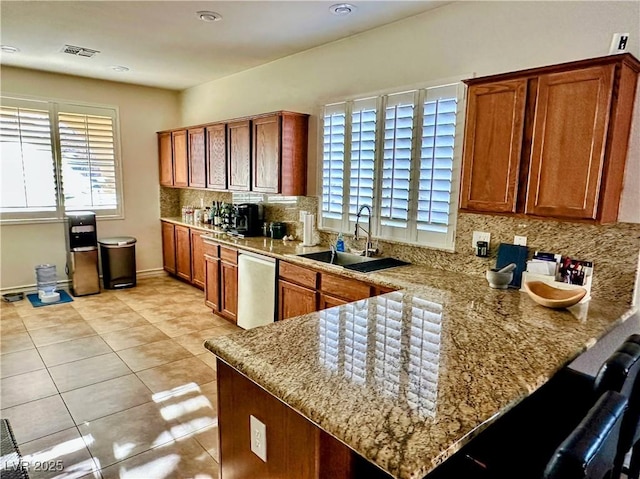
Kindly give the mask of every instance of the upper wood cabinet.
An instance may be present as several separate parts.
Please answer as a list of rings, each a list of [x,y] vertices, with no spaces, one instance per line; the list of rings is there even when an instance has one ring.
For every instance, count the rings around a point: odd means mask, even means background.
[[[207,161],[207,176],[206,187],[212,189],[223,190],[227,188],[227,127],[225,123],[220,123],[206,127]]]
[[[279,193],[280,183],[280,115],[272,115],[252,120],[253,125],[252,190],[257,192],[272,193]]]
[[[605,223],[616,222],[623,180],[637,80],[640,62],[628,53],[517,72],[469,80],[461,187],[460,208],[469,211],[524,214],[574,220],[589,220]]]
[[[227,146],[228,150],[228,189],[234,191],[249,191],[251,184],[250,174],[251,166],[251,124],[250,120],[244,120],[242,121],[228,123],[228,142]]]
[[[174,182],[173,175],[173,166],[172,143],[172,136],[171,132],[160,132],[158,136],[159,166],[160,182],[161,186],[173,186]]]
[[[194,187],[200,187],[204,188],[206,184],[205,157],[205,129],[203,128],[188,129],[188,144],[189,148],[188,153],[188,158],[189,186]]]
[[[187,130],[179,130],[171,132],[172,138],[173,166],[174,172],[174,186],[183,187],[188,186],[189,175],[188,168],[188,149]]]

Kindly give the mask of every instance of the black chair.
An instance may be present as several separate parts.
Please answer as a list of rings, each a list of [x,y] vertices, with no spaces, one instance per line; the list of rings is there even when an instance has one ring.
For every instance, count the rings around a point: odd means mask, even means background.
[[[616,455],[619,435],[625,413],[628,408],[628,399],[621,394],[614,391],[607,391],[600,398],[574,430],[557,449],[547,465],[543,474],[543,479],[605,479],[613,478],[614,463]]]

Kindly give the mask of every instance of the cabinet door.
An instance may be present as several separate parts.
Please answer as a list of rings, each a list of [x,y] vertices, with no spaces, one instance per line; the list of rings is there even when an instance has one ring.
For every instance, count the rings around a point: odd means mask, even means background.
[[[336,297],[322,293],[320,293],[318,303],[318,310],[321,310],[341,305],[349,303],[349,301]]]
[[[257,118],[253,120],[253,145],[252,168],[252,191],[270,193],[279,193],[280,189],[280,115],[272,115],[265,117]]]
[[[311,313],[317,310],[317,294],[315,290],[306,288],[279,279],[278,286],[278,320],[282,320],[301,315]]]
[[[176,249],[176,272],[177,276],[191,282],[191,245],[190,228],[176,225],[175,227]]]
[[[237,266],[223,261],[220,261],[220,285],[221,289],[220,300],[220,314],[233,322],[237,322],[237,303],[238,299],[237,280]]]
[[[251,183],[250,180],[251,158],[251,137],[250,120],[228,123],[228,189],[234,191],[249,191]]]
[[[525,213],[552,217],[595,219],[597,214],[598,196],[604,161],[606,139],[612,93],[614,64],[567,72],[542,75],[539,79],[529,178]]]
[[[162,231],[163,264],[164,269],[171,274],[176,274],[176,253],[175,230],[174,225],[163,221],[161,225]]]
[[[191,240],[191,263],[192,283],[198,287],[204,289],[205,285],[205,275],[204,252],[204,244],[201,236],[204,232],[195,230],[190,230]]]
[[[460,207],[467,210],[493,212],[515,212],[517,204],[517,188],[522,148],[527,89],[527,79],[519,79],[486,84],[469,86],[468,97],[461,185]]]
[[[218,190],[227,188],[227,153],[226,124],[219,124],[206,127],[207,155],[207,183],[205,187]]]
[[[214,312],[218,312],[220,308],[220,260],[207,255],[205,257],[205,304],[211,308]]]
[[[181,130],[172,132],[172,146],[173,156],[174,178],[174,186],[180,186],[184,187],[188,186],[188,149],[187,134],[186,130]]]
[[[205,169],[205,133],[204,128],[188,129],[188,140],[189,152],[188,159],[189,165],[188,169],[189,175],[189,186],[194,187],[200,187],[204,188],[206,184],[205,180],[206,176]]]
[[[171,132],[158,133],[158,142],[160,185],[165,186],[173,186],[174,182],[173,177],[173,166]]]

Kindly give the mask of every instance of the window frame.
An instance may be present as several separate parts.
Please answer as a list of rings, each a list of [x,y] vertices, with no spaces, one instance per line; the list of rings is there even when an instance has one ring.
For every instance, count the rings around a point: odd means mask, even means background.
[[[125,218],[124,199],[124,189],[119,107],[115,105],[88,103],[79,101],[40,97],[3,92],[0,96],[0,104],[4,106],[22,108],[35,108],[48,111],[49,115],[52,155],[52,166],[54,170],[54,181],[56,205],[54,211],[48,212],[43,211],[14,213],[0,213],[0,224],[4,225],[19,224],[53,223],[63,222],[66,214],[71,212],[88,210],[95,211],[97,220],[120,220]],[[65,205],[63,182],[63,170],[58,113],[65,113],[100,116],[110,116],[112,121],[115,185],[117,207],[106,209],[87,207],[67,209]]]
[[[462,80],[473,75],[462,75],[451,78],[412,85],[406,87],[382,90],[377,92],[354,95],[333,102],[327,101],[318,107],[318,143],[317,184],[320,199],[318,203],[318,226],[320,230],[334,233],[345,232],[352,234],[355,229],[355,221],[350,221],[349,207],[350,181],[351,175],[352,107],[355,102],[375,97],[377,105],[376,147],[375,160],[372,230],[371,234],[373,239],[395,243],[419,246],[451,252],[455,251],[455,238],[458,213],[464,127],[466,118],[466,101],[467,89]],[[446,234],[418,230],[417,210],[420,175],[420,166],[424,105],[427,100],[426,90],[441,87],[455,87],[457,102],[454,146],[451,184],[449,222]],[[386,105],[388,96],[412,92],[415,96],[413,123],[411,171],[409,193],[408,228],[400,228],[403,232],[385,235],[383,231],[394,228],[382,225],[380,214],[383,163],[384,149],[384,122]],[[330,220],[323,217],[323,177],[324,115],[325,107],[344,104],[346,121],[345,130],[343,189],[343,203],[342,218]],[[366,216],[363,221],[369,221]]]

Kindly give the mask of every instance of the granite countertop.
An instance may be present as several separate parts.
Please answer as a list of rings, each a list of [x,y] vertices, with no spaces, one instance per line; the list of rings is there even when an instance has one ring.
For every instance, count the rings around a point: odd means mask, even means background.
[[[364,274],[293,256],[325,247],[303,248],[298,243],[264,238],[231,238],[212,235],[207,237],[221,243],[391,287],[402,288],[398,291],[206,341],[209,350],[308,419],[398,479],[420,479],[444,461],[499,416],[544,384],[552,375],[633,313],[632,306],[596,300],[565,310],[551,310],[535,304],[526,294],[513,290],[492,290],[483,278],[413,265]],[[180,219],[162,219],[182,224]]]

